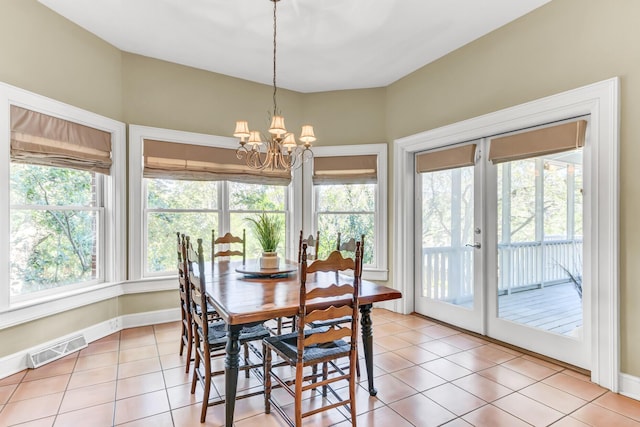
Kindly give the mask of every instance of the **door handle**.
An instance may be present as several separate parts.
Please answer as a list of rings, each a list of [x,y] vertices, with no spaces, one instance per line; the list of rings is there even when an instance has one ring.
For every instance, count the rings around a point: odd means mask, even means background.
[[[472,244],[465,244],[465,246],[470,247],[476,248],[477,249],[481,248],[481,244],[478,242],[476,242]]]

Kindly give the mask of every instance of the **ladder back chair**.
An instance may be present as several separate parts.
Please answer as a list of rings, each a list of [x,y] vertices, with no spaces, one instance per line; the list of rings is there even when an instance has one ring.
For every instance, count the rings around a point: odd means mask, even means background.
[[[241,256],[243,265],[246,263],[246,232],[244,228],[242,231],[242,238],[234,235],[228,232],[223,236],[215,238],[215,230],[212,229],[211,236],[211,253],[212,271],[213,271],[215,259],[220,257],[229,258],[233,256]],[[242,249],[232,249],[232,245],[241,245]],[[225,249],[220,249],[220,245],[224,245]],[[217,244],[218,248],[216,249]]]
[[[309,235],[306,239],[303,236],[303,230],[300,230],[299,239],[298,254],[298,258],[297,262],[300,264],[302,256],[302,249],[303,243],[307,243],[307,249],[314,248],[312,253],[307,255],[307,259],[310,260],[316,259],[318,255],[319,246],[319,242],[320,232],[318,231],[316,232],[316,236],[314,239],[313,235]],[[277,323],[276,328],[276,334],[278,335],[282,334],[283,327],[291,327],[291,332],[295,332],[295,317],[283,318],[281,317],[276,320]]]
[[[186,347],[186,353],[187,361],[185,371],[187,374],[190,369],[190,361],[192,360],[193,334],[191,312],[190,293],[189,288],[188,265],[186,253],[185,235],[177,231],[178,278],[181,319],[181,334],[179,354],[181,357]]]
[[[191,313],[193,320],[193,331],[195,346],[195,358],[191,389],[191,394],[195,393],[196,386],[199,382],[204,390],[201,413],[201,422],[205,422],[207,407],[225,402],[223,400],[209,401],[213,376],[224,374],[224,369],[215,369],[212,363],[212,358],[224,359],[227,340],[227,324],[221,319],[217,319],[211,322],[206,315],[201,314],[207,305],[205,270],[202,239],[197,239],[198,249],[194,250],[193,245],[188,245],[186,250],[187,262],[192,265],[197,265],[199,276],[195,275],[194,268],[190,268],[189,275],[189,283],[191,295]],[[248,378],[250,369],[262,367],[262,355],[256,347],[248,344],[252,341],[261,340],[270,335],[268,331],[260,322],[243,328],[240,333],[239,342],[244,348],[244,354],[239,369],[245,370],[246,377]],[[242,397],[260,394],[256,392]],[[251,359],[253,353],[255,360]]]
[[[343,258],[339,251],[333,251],[326,260],[317,260],[307,265],[306,251],[307,247],[304,243],[300,268],[300,300],[297,318],[297,332],[263,339],[264,365],[265,412],[270,413],[272,405],[291,426],[301,427],[303,418],[340,406],[347,406],[350,412],[352,426],[356,425],[355,391],[356,387],[354,368],[357,358],[358,299],[362,268],[362,246],[357,241],[355,254],[355,258]],[[292,420],[270,395],[275,382],[295,398],[295,413]],[[323,286],[307,289],[306,284],[307,275],[319,272],[336,272],[336,280],[328,287]],[[303,412],[302,407],[303,393],[322,387],[322,406]],[[328,327],[305,329],[305,325],[314,321],[327,320],[349,316],[351,320],[349,324],[339,328]],[[273,369],[272,361],[274,352],[286,363],[295,368],[295,375],[293,379],[281,376],[286,372],[279,368]],[[340,381],[347,381],[349,390],[348,398],[342,400],[330,385]],[[319,308],[313,308],[306,303],[317,298],[329,298],[331,302],[323,305]],[[353,277],[340,276],[339,272],[353,269]],[[344,358],[348,360],[346,367],[339,367],[337,361]],[[330,400],[326,399],[328,389],[332,394],[334,399]],[[317,373],[317,365],[322,365],[322,374]],[[311,374],[305,367],[312,367]]]
[[[189,283],[189,274],[192,269],[192,264],[188,262],[187,252],[187,248],[191,246],[190,237],[177,232],[178,256],[178,271],[179,289],[180,305],[182,324],[180,348],[179,355],[182,356],[185,348],[187,348],[185,373],[189,373],[191,363],[194,359],[192,355],[193,343],[193,318],[191,314],[191,295]],[[206,313],[210,322],[220,318],[219,314],[214,307],[208,304]]]
[[[336,250],[340,252],[349,252],[355,255],[357,244],[359,242],[363,253],[364,253],[364,244],[365,236],[363,233],[360,237],[360,241],[358,242],[353,238],[341,243],[341,233],[337,232],[337,241]],[[331,319],[314,321],[309,324],[313,328],[318,328],[327,326],[334,328],[339,328],[341,324],[348,324],[351,320],[350,316],[343,316],[345,317]],[[360,377],[360,366],[359,359],[356,363],[356,368],[357,376]]]
[[[313,260],[318,258],[320,232],[318,231],[316,232],[316,236],[314,239],[313,235],[309,235],[306,239],[303,236],[303,231],[301,230],[299,235],[298,258],[298,265],[301,261],[302,253],[302,247],[303,243],[307,243],[307,249],[313,248],[313,253],[307,253],[307,260]]]

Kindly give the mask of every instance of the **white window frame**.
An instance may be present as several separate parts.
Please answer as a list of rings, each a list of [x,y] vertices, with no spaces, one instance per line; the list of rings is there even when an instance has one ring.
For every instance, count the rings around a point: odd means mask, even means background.
[[[376,264],[363,267],[363,278],[369,280],[388,281],[387,209],[387,144],[380,144],[369,144],[313,147],[314,157],[346,156],[365,155],[376,155],[378,160],[377,179],[375,194],[376,198],[374,220],[374,229],[376,245]],[[313,161],[303,163],[303,189],[302,193],[303,215],[302,227],[298,228],[298,234],[300,229],[304,230],[306,234],[314,234],[317,229],[317,213],[312,176],[313,172]]]
[[[136,125],[129,125],[129,280],[139,283],[137,287],[138,292],[153,290],[173,289],[176,285],[174,273],[161,275],[151,273],[145,274],[144,264],[146,260],[143,248],[145,231],[145,210],[143,172],[143,139],[150,139],[178,143],[233,149],[238,148],[238,140],[234,138]],[[291,246],[293,242],[292,234],[296,221],[292,216],[294,193],[299,190],[295,184],[296,179],[300,179],[299,171],[295,171],[293,180],[293,184],[288,186],[285,207],[288,227],[286,231],[286,237],[287,256],[290,260],[293,253]],[[220,226],[224,230],[228,225],[229,219],[228,206],[228,190],[227,185],[221,185],[219,193]],[[160,286],[150,281],[161,281]]]
[[[84,284],[64,286],[57,289],[18,298],[13,303],[10,298],[9,283],[10,271],[8,259],[0,264],[0,282],[8,284],[0,287],[0,328],[9,327],[35,319],[111,298],[122,293],[119,285],[125,278],[126,254],[125,250],[126,198],[126,163],[125,124],[102,116],[34,93],[0,82],[0,144],[3,148],[0,152],[0,184],[4,189],[1,194],[10,194],[10,106],[14,105],[105,131],[111,133],[112,153],[111,175],[103,177],[102,196],[104,208],[103,234],[99,237],[103,254],[101,269],[101,281]],[[10,202],[8,197],[0,198],[0,241],[10,242]]]

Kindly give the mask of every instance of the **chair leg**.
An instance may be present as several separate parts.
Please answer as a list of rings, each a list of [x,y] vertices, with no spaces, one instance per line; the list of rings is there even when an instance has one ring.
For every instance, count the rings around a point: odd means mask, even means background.
[[[203,397],[200,422],[203,423],[205,422],[209,399],[210,390],[211,384],[211,360],[209,354],[204,361],[204,382],[203,386],[204,390]]]
[[[194,343],[193,342],[193,333],[191,328],[187,328],[187,340],[188,344],[186,344],[187,349],[185,373],[189,374],[190,367],[193,348]],[[183,344],[185,344],[184,341]]]
[[[185,334],[185,327],[183,323],[181,333],[180,342],[179,355],[182,356],[183,354],[183,350],[185,346],[184,340]]]
[[[278,317],[280,318],[277,318],[277,325],[276,332],[277,330],[277,335],[281,335],[282,333],[282,317]]]
[[[249,351],[249,347],[247,343],[244,343],[244,354],[245,364],[249,365],[250,363],[249,357],[250,359]],[[249,369],[245,369],[245,378],[250,378],[250,371]]]
[[[302,395],[303,371],[302,366],[296,366],[295,392],[295,426],[302,426]]]
[[[326,381],[328,377],[328,362],[323,362],[323,371],[322,378],[323,376],[323,381]],[[323,397],[327,397],[327,387],[328,386],[324,385],[322,387],[322,395]]]
[[[356,359],[355,366],[356,370],[356,374],[359,379],[361,375],[360,368],[359,360],[357,357]]]
[[[199,368],[200,360],[200,353],[196,347],[195,353],[194,368],[194,369],[192,377],[191,394],[195,393],[196,384],[198,379],[198,374],[200,367]]]
[[[357,417],[355,404],[356,400],[355,394],[356,392],[356,386],[355,379],[353,376],[353,372],[350,372],[349,385],[349,395],[350,401],[349,408],[350,406],[351,419],[352,427],[356,427],[356,417]]]
[[[312,375],[311,382],[313,383],[317,382],[317,371],[318,365],[316,364],[315,363],[312,367]],[[314,388],[313,390],[315,390]]]
[[[264,389],[264,399],[265,413],[268,414],[270,413],[270,409],[271,383],[271,374],[272,356],[270,348],[263,344],[263,352],[264,360],[263,367]]]

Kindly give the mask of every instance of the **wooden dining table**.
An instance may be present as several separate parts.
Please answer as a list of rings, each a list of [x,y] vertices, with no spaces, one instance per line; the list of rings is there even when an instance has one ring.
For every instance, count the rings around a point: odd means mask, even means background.
[[[296,316],[299,308],[299,291],[300,283],[296,264],[284,264],[276,271],[262,271],[254,264],[256,260],[248,260],[245,265],[240,261],[223,261],[215,263],[206,282],[207,297],[228,326],[225,362],[225,425],[231,427],[233,423],[237,387],[240,346],[238,340],[242,326],[278,318]],[[398,290],[361,279],[359,296],[361,333],[366,366],[369,393],[373,396],[377,393],[374,383],[373,372],[373,328],[371,314],[373,303],[402,298],[401,294]],[[313,286],[328,286],[336,282],[336,273],[319,272],[308,275],[306,283]],[[319,299],[307,304],[313,309],[331,305],[331,300]],[[350,277],[340,275],[339,279],[341,283],[353,281]]]

